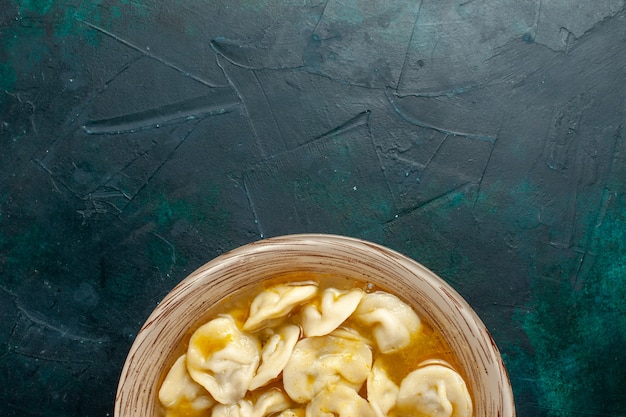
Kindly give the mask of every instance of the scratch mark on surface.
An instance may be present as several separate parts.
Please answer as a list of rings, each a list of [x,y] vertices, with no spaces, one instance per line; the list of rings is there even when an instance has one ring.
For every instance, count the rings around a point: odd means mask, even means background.
[[[135,163],[139,159],[145,158],[146,154],[143,152],[135,152],[132,157],[124,164],[124,166],[114,171],[114,173],[107,175],[102,183],[90,191],[89,194],[97,193],[102,188],[106,189],[110,189],[121,192],[125,197],[130,198],[128,194],[124,191],[114,185],[110,185],[109,182],[118,175],[124,175],[123,173]],[[154,144],[157,143],[153,141]]]
[[[258,213],[251,194],[245,176],[243,182],[244,191],[248,202],[249,207],[252,212],[254,222],[257,228],[257,230],[261,238],[264,238],[265,236],[261,222],[260,224]]]
[[[172,157],[176,152],[194,131],[197,127],[202,119],[196,119],[194,124],[180,141],[169,153],[150,175],[142,184],[134,194],[130,198],[124,209],[130,205],[130,204],[135,198],[138,195],[145,189],[150,182],[162,168]]]
[[[252,72],[252,73],[256,82],[258,85],[262,95],[264,103],[266,104],[274,125],[276,126],[276,132],[279,137],[282,144],[285,149],[288,148],[275,115],[273,110],[273,106],[271,106],[266,92],[255,71]]]
[[[230,86],[238,97],[240,102],[243,113],[254,136],[257,147],[260,151],[262,157],[264,158],[268,155],[261,141],[258,133],[251,119],[249,110],[245,102],[241,93],[240,93],[231,77],[229,76],[222,63],[220,61],[218,54],[216,57],[216,63],[229,83]]]
[[[77,192],[73,190],[62,180],[56,177],[52,171],[39,160],[35,159],[30,160],[37,165],[46,172],[49,176],[53,186],[57,192],[61,193],[60,189],[57,185],[57,180],[63,187],[63,188],[70,192],[74,197],[81,199],[81,196]]]
[[[593,239],[601,227],[612,199],[618,197],[618,192],[611,189],[611,183],[603,188],[602,195],[598,206],[596,219],[593,227],[593,231],[588,238],[587,247],[593,247]],[[611,151],[610,161],[611,161],[607,171],[609,175],[613,173],[613,169],[615,165],[620,152],[619,151],[619,147],[621,143],[623,125],[619,125],[613,137],[613,147]]]
[[[109,212],[103,204],[104,202],[90,198],[86,198],[86,204],[85,208],[80,210],[76,210],[77,213],[81,215],[83,220],[82,224],[85,225],[87,219],[95,215],[103,215]],[[121,211],[115,210],[119,213]]]
[[[576,139],[578,135],[578,130],[581,117],[581,114],[578,110],[573,113],[568,108],[572,103],[568,103],[565,107],[555,109],[554,114],[548,135],[544,144],[545,163],[551,170],[558,171],[565,171],[568,167],[569,155],[576,144]]]
[[[0,285],[0,290],[4,292],[8,295],[14,298],[17,298],[17,295],[9,289],[2,285]]]
[[[260,68],[259,66],[251,64],[253,57],[254,48],[242,46],[241,44],[224,38],[215,38],[210,41],[210,45],[215,53],[223,57],[229,62],[242,68],[251,70]],[[241,60],[245,59],[249,62],[245,65]]]
[[[583,251],[579,258],[576,268],[573,275],[570,279],[570,284],[573,290],[578,292],[578,291],[582,290],[583,283],[580,275],[587,256],[587,252]]]
[[[77,117],[98,97],[106,90],[109,85],[123,74],[130,68],[138,61],[144,57],[144,55],[140,54],[134,57],[123,65],[110,77],[104,81],[103,85],[95,90],[91,95],[91,96],[86,99],[84,104],[77,113]]]
[[[161,235],[155,232],[151,232],[151,234],[158,238],[167,245],[170,249],[171,253],[170,262],[171,263],[170,270],[172,266],[176,264],[177,259],[175,246],[168,240]]]
[[[574,186],[571,186],[571,192],[569,195],[568,203],[563,216],[563,222],[553,228],[553,231],[556,236],[551,236],[548,244],[557,248],[570,248],[572,245],[572,241],[576,224],[577,205],[579,180]]]
[[[76,115],[76,118],[78,118],[88,106],[92,104],[108,87],[111,83],[117,79],[136,63],[138,61],[144,57],[145,55],[139,54],[127,62],[110,77],[104,81],[103,85],[95,90],[85,101],[83,106],[79,110]],[[74,118],[73,122],[76,120]]]
[[[340,135],[363,126],[369,126],[369,117],[371,113],[369,109],[358,114],[352,118],[336,127],[310,140],[300,144],[298,146],[282,151],[277,152],[263,158],[264,161],[277,158],[284,154],[309,146],[323,139]]]
[[[103,85],[95,91],[91,93],[89,97],[87,97],[82,106],[79,107],[76,113],[76,117],[72,118],[69,125],[65,127],[64,131],[55,136],[55,138],[45,147],[48,149],[54,148],[58,142],[65,139],[73,132],[74,132],[80,128],[76,125],[77,121],[86,108],[93,103],[95,99],[105,91],[109,84],[119,77],[131,67],[136,62],[144,56],[142,55],[138,55],[126,63],[115,73],[111,77],[105,81]],[[36,160],[35,154],[42,153],[38,149],[30,160]]]
[[[124,191],[116,187],[108,186],[109,190],[97,190],[88,194],[91,198],[100,200],[105,199],[111,198],[122,197],[128,200],[130,199],[130,196]],[[123,169],[119,171],[123,173]]]
[[[465,191],[470,187],[476,184],[472,182],[467,182],[455,188],[433,197],[428,200],[421,203],[415,206],[402,210],[398,213],[392,218],[384,222],[384,224],[388,224],[393,222],[400,218],[414,213],[423,210],[428,207],[432,206],[436,206],[438,204],[442,204],[450,200],[454,196]]]
[[[61,334],[62,337],[75,341],[83,341],[101,343],[108,341],[108,337],[94,337],[77,334],[69,331],[66,328],[57,326],[49,322],[47,317],[36,313],[30,312],[17,303],[17,308],[20,313],[31,322],[44,328],[55,332]]]
[[[422,92],[405,92],[401,93],[397,92],[395,93],[396,97],[401,98],[409,97],[428,98],[433,98],[444,97],[449,98],[465,94],[486,88],[498,84],[496,83],[479,83],[475,84],[471,84],[450,89],[434,91]]]
[[[400,73],[398,77],[397,85],[400,86],[404,77],[410,54],[411,50],[411,46],[413,43],[413,39],[415,35],[417,25],[420,15],[422,4],[422,0],[420,0],[417,9],[410,37],[408,43]]]
[[[561,218],[563,221],[553,227],[548,244],[558,248],[568,248],[572,246],[577,226],[577,216],[580,208],[578,201],[579,195],[584,192],[585,181],[595,182],[595,160],[589,161],[586,157],[594,158],[597,151],[594,141],[583,142],[581,137],[580,130],[582,116],[590,105],[584,94],[579,94],[563,106],[557,109],[553,118],[544,146],[544,154],[545,162],[550,169],[562,174],[567,194],[567,206]],[[590,244],[588,238],[583,244],[587,248]],[[589,151],[584,148],[587,144],[593,149]]]
[[[216,55],[236,67],[250,71],[261,70],[288,71],[303,71],[315,76],[323,78],[343,86],[351,86],[371,90],[381,90],[382,87],[368,85],[349,78],[341,78],[336,74],[331,76],[309,65],[285,66],[273,66],[263,62],[267,57],[267,53],[264,49],[260,48],[244,46],[236,42],[223,39],[213,39],[211,43],[212,48]],[[223,65],[217,64],[224,71]]]
[[[238,42],[219,37],[211,40],[210,43],[211,47],[215,53],[221,56],[233,65],[243,69],[252,70],[270,69],[273,70],[295,70],[307,68],[303,65],[291,66],[278,66],[269,65],[265,61],[268,57],[268,52],[263,48],[259,47],[242,45]]]
[[[492,143],[495,141],[495,137],[490,135],[482,135],[456,131],[432,125],[418,120],[408,114],[396,100],[396,97],[400,96],[390,88],[385,89],[387,99],[392,106],[395,112],[405,121],[416,126],[436,131],[446,135],[464,137],[469,139],[485,141]]]
[[[118,169],[112,174],[106,176],[103,182],[87,193],[87,195],[92,195],[96,198],[107,198],[114,197],[114,193],[120,193],[125,199],[129,200],[130,198],[129,194],[115,185],[110,185],[109,182],[118,175],[124,175],[124,172],[130,167],[139,159],[145,157],[145,153],[141,152],[139,153],[134,153],[132,158],[127,161],[122,167]]]
[[[429,58],[431,63],[434,62],[434,53],[441,39],[441,35],[438,31],[437,34],[437,36],[432,48],[431,49]]]
[[[368,125],[371,112],[369,109],[358,114],[354,117],[327,132],[320,135],[314,138],[313,141],[326,137],[335,136],[340,135],[354,129],[364,125]]]
[[[323,18],[326,11],[326,9],[330,1],[331,0],[326,0],[322,10],[318,19],[313,29],[313,35],[316,32]]]
[[[613,196],[617,197],[617,193],[612,193],[609,189],[605,187],[600,201],[598,213],[594,227],[594,232],[598,230],[602,225],[607,211],[613,197]]]
[[[616,130],[615,134],[613,135],[614,139],[611,154],[611,160],[609,168],[609,172],[612,172],[613,168],[615,165],[619,155],[619,147],[621,144],[623,137],[623,131],[624,125],[620,124]]]
[[[131,196],[124,190],[114,185],[110,185],[109,182],[118,175],[125,175],[124,171],[135,163],[138,159],[142,157],[142,154],[134,154],[134,157],[127,161],[124,166],[116,170],[114,174],[109,175],[97,186],[86,194],[83,199],[86,203],[86,209],[76,211],[83,216],[83,225],[87,219],[94,214],[106,214],[107,210],[102,205],[110,206],[116,214],[121,214],[126,206],[131,201]],[[116,204],[115,201],[121,199],[124,204]]]
[[[482,172],[479,178],[478,183],[477,189],[473,203],[473,208],[475,208],[477,202],[480,195],[482,184],[488,168],[493,156],[494,151],[497,140],[501,132],[498,132],[495,137],[490,149],[489,154],[486,161]]]
[[[144,57],[144,55],[140,54],[131,59],[128,63],[123,64],[121,68],[108,79],[104,82],[103,86],[96,91],[93,98],[88,102],[91,103],[95,97],[101,94],[107,87],[110,84],[124,73],[132,66],[138,61]]]
[[[60,363],[70,363],[77,364],[82,363],[89,364],[93,364],[94,362],[90,360],[79,360],[74,358],[70,359],[55,358],[53,357],[42,355],[38,355],[31,353],[24,352],[18,349],[17,350],[18,346],[10,347],[10,352],[19,356],[42,361]]]
[[[88,193],[83,197],[83,201],[85,201],[85,208],[81,210],[75,210],[83,217],[83,224],[85,224],[86,220],[94,215],[101,214],[106,214],[110,211],[104,206],[108,206],[116,214],[120,214],[131,199],[131,196],[126,192],[117,187],[105,184],[98,186],[95,190]],[[120,174],[138,158],[134,158],[116,173]],[[121,199],[124,203],[119,206],[110,200],[117,200]],[[105,182],[111,179],[110,177],[105,180]]]
[[[137,51],[146,56],[157,61],[166,66],[176,71],[186,77],[196,81],[206,86],[215,88],[216,87],[225,87],[225,86],[212,83],[184,69],[178,65],[168,61],[144,48],[142,48],[119,36],[105,29],[94,24],[81,19],[75,19],[79,22],[105,35],[130,48]]]
[[[165,126],[203,117],[226,114],[237,108],[241,104],[232,96],[230,87],[219,90],[229,90],[217,92],[217,101],[213,94],[194,98],[135,113],[128,114],[112,118],[90,121],[83,126],[83,130],[89,134],[109,134],[131,133],[147,129]]]
[[[448,134],[444,134],[444,135],[441,141],[438,145],[437,147],[423,166],[422,171],[426,170],[435,157],[438,155],[449,136]],[[418,176],[418,181],[421,177],[422,172],[420,172]]]
[[[500,307],[523,310],[527,312],[531,309],[527,306],[522,304],[508,303],[504,303],[494,302],[493,301],[492,306],[496,307]]]
[[[404,163],[415,170],[421,170],[425,169],[426,165],[408,157],[399,156],[403,154],[397,150],[391,150],[386,154],[391,156],[393,160]],[[432,156],[429,160],[432,160]]]
[[[370,139],[371,146],[375,153],[378,161],[379,168],[382,173],[384,180],[385,186],[387,190],[388,195],[395,196],[394,189],[391,185],[389,177],[387,174],[381,154],[383,152],[380,145],[376,143],[374,136],[371,131],[370,125],[368,121],[368,135]],[[396,210],[396,203],[397,202],[393,201],[394,211]]]
[[[528,39],[532,41],[537,35],[540,18],[542,6],[542,0],[536,0],[535,6],[535,15],[533,23],[531,30],[531,33],[532,39]]]

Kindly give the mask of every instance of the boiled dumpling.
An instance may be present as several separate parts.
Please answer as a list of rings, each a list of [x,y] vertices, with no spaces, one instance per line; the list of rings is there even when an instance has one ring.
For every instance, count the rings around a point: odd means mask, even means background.
[[[371,405],[352,388],[344,385],[339,385],[335,386],[329,386],[316,395],[306,408],[306,417],[377,417]]]
[[[204,387],[213,397],[217,401],[223,404],[232,404],[243,398],[254,376],[260,360],[259,350],[255,341],[240,331],[231,316],[220,316],[197,329],[193,334],[190,340],[187,355],[187,366],[191,378]]]
[[[374,410],[379,417],[386,416],[391,408],[395,405],[398,395],[399,388],[390,378],[388,374],[385,370],[380,359],[375,360],[367,380],[367,397]]]
[[[251,304],[248,318],[243,326],[244,330],[255,330],[261,327],[265,321],[285,316],[294,308],[300,304],[314,297],[318,289],[317,285],[311,284],[300,285],[290,284],[285,284],[281,285],[277,285],[262,292],[255,297]]]
[[[303,408],[299,408],[291,409],[291,408],[285,410],[278,414],[277,415],[276,417],[305,417],[305,409]]]
[[[304,338],[297,343],[291,356],[283,372],[283,381],[285,390],[291,399],[299,403],[304,403],[309,401],[326,386],[333,385],[344,385],[356,390],[360,389],[370,372],[372,361],[372,352],[369,347],[360,336],[347,331],[336,331],[328,335],[317,337]]]
[[[400,386],[397,402],[398,416],[413,416],[417,414],[427,417],[472,417],[472,401],[464,380],[458,373],[449,367],[441,364],[436,364],[420,367],[405,377]]]
[[[374,338],[379,350],[383,353],[388,353],[405,347],[410,343],[411,337],[419,331],[421,324],[420,319],[410,306],[406,304],[397,297],[391,294],[382,292],[375,292],[364,296],[355,312],[355,316],[358,320],[367,325],[372,327],[372,331]]]
[[[211,413],[211,417],[252,417],[253,411],[253,405],[250,401],[242,399],[235,403],[231,404],[218,404],[214,406]]]
[[[306,337],[327,335],[338,327],[354,312],[364,295],[363,291],[358,289],[350,290],[340,290],[333,288],[328,288],[322,293],[321,302],[319,308],[312,304],[307,305],[302,311],[302,320],[303,332]]]
[[[205,410],[209,409],[215,402],[204,388],[190,378],[187,370],[186,359],[186,355],[182,354],[176,361],[169,371],[160,389],[158,394],[160,402],[168,411],[172,410],[174,415],[178,414],[176,410],[184,409],[188,411],[190,415],[200,415]]]
[[[261,355],[262,361],[255,375],[250,384],[249,389],[254,390],[264,385],[279,375],[287,363],[296,343],[300,336],[300,328],[295,325],[285,325],[269,338],[263,347]]]
[[[292,404],[291,400],[280,390],[276,388],[271,389],[259,396],[255,403],[252,417],[264,417],[281,412],[289,408]]]
[[[211,417],[265,417],[282,411],[288,409],[291,404],[290,400],[283,392],[278,389],[271,389],[258,397],[255,403],[248,399],[242,399],[235,403],[231,404],[218,404],[213,407]]]

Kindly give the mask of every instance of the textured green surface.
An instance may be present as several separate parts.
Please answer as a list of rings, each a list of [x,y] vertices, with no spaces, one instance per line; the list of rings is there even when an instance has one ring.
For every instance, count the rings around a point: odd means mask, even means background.
[[[623,136],[626,113],[626,15],[623,1],[538,2],[533,0],[495,2],[415,1],[286,2],[276,1],[9,1],[0,14],[0,416],[111,416],[117,382],[127,351],[142,323],[163,296],[194,269],[223,252],[264,237],[303,232],[335,233],[368,239],[405,253],[435,271],[466,298],[484,321],[503,354],[516,398],[518,416],[626,416],[626,182],[626,143]]]

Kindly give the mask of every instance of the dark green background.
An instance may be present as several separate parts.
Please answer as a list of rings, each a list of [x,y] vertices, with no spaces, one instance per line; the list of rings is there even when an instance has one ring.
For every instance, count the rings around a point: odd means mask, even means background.
[[[300,232],[325,232],[369,239],[405,253],[435,271],[465,297],[485,322],[501,350],[511,378],[519,416],[626,416],[626,131],[626,14],[623,0],[384,1],[174,0],[3,0],[0,15],[0,416],[111,416],[117,380],[127,352],[140,326],[163,296],[194,269],[225,251],[261,238]]]

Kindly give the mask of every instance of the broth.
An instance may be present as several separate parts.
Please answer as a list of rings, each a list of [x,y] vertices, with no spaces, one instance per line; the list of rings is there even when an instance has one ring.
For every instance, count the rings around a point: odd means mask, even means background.
[[[319,308],[324,291],[332,288],[343,291],[358,289],[367,294],[382,292],[392,293],[386,289],[359,279],[308,272],[296,272],[282,275],[250,285],[226,297],[207,310],[206,314],[198,319],[197,325],[189,329],[179,346],[170,355],[167,369],[158,382],[158,387],[162,385],[172,364],[188,350],[191,337],[201,326],[216,317],[223,315],[231,316],[239,329],[243,329],[248,318],[251,305],[256,296],[279,285],[296,285],[315,284],[318,288],[317,294],[312,298],[296,306],[279,320],[280,325],[296,325],[301,327],[301,314],[305,305],[311,304]],[[427,321],[424,313],[409,305],[417,313],[420,320],[420,330],[411,335],[408,345],[388,353],[381,353],[374,345],[372,363],[378,360],[392,382],[399,386],[405,377],[426,360],[434,359],[444,361],[455,370],[459,369],[458,362],[441,334]],[[185,405],[172,409],[165,408],[157,401],[159,405],[158,415],[169,417],[192,417],[210,415],[208,410],[199,411]],[[339,327],[353,329],[365,339],[371,342],[375,337],[370,326],[365,325],[352,314]],[[274,388],[284,389],[282,370],[277,378],[254,390],[246,392],[245,398],[253,403],[264,393]],[[252,330],[245,332],[255,338],[262,347],[271,335],[265,326],[258,330]],[[358,392],[362,397],[367,398],[366,384],[364,382]],[[225,339],[219,341],[218,345],[225,343]],[[299,341],[305,337],[301,333]],[[217,343],[211,342],[211,347]]]

